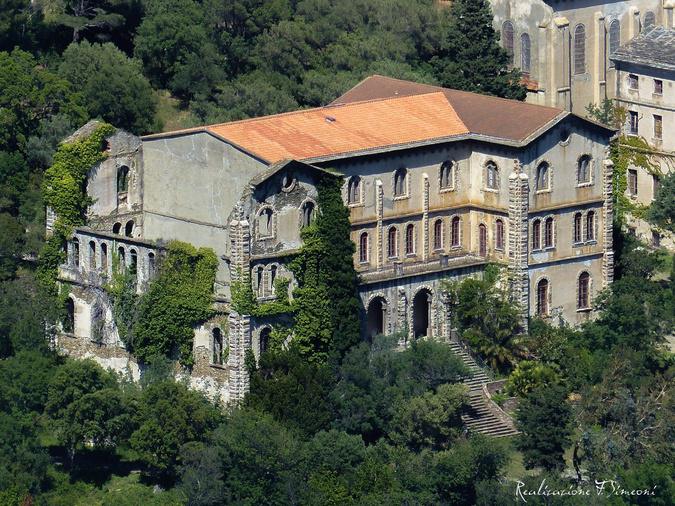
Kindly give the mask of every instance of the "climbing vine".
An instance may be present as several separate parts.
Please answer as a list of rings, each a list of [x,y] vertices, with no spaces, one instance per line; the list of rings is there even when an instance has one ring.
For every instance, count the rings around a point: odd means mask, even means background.
[[[53,294],[57,293],[56,282],[59,266],[65,259],[65,245],[73,227],[84,224],[87,207],[92,203],[86,192],[86,184],[88,171],[106,158],[107,154],[103,148],[104,140],[115,131],[115,127],[102,122],[89,136],[70,142],[61,144],[53,157],[53,164],[45,172],[42,188],[45,204],[53,210],[56,215],[52,236],[47,240],[40,254],[40,262],[37,275],[41,283]]]
[[[147,362],[152,356],[161,355],[171,357],[177,353],[181,364],[190,368],[194,363],[193,350],[194,327],[214,316],[213,301],[213,288],[218,262],[213,250],[206,248],[196,248],[186,243],[174,241],[167,246],[166,254],[162,260],[157,277],[150,284],[147,291],[139,299],[129,342],[130,351],[139,359]]]
[[[136,292],[137,286],[137,278],[136,273],[133,268],[119,269],[119,257],[116,252],[113,252],[112,259],[112,268],[113,274],[109,283],[104,286],[104,288],[110,298],[113,316],[119,336],[122,341],[128,349],[131,347],[131,337],[133,325],[136,317],[136,310],[139,298]]]

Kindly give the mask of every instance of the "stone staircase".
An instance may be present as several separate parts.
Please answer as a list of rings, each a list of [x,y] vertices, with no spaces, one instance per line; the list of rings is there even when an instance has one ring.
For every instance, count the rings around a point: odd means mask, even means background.
[[[491,380],[486,372],[463,346],[454,340],[448,343],[453,352],[458,355],[470,371],[472,375],[464,380],[469,389],[469,409],[462,415],[462,419],[467,428],[471,432],[481,433],[491,437],[504,437],[519,434],[510,418],[504,412],[500,413],[498,407],[492,404],[483,391],[483,386]]]

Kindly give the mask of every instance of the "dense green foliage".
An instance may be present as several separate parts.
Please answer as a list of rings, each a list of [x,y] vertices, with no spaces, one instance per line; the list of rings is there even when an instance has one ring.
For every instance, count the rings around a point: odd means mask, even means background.
[[[671,173],[663,177],[660,187],[655,196],[655,200],[650,206],[648,217],[650,221],[659,227],[675,234],[675,173]]]

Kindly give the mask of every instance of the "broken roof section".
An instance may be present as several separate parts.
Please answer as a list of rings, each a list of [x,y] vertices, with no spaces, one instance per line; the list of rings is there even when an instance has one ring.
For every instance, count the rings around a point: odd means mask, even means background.
[[[631,63],[664,70],[675,71],[675,29],[671,29],[660,26],[653,26],[616,50],[610,57],[613,61]]]

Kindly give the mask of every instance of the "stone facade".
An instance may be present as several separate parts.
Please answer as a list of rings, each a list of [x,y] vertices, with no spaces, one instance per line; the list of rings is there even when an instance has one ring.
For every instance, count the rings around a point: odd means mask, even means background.
[[[196,387],[225,402],[241,400],[250,386],[245,361],[250,351],[255,358],[264,350],[273,324],[288,321],[288,316],[257,318],[236,312],[231,306],[231,282],[249,279],[259,302],[275,300],[275,279],[288,279],[290,297],[296,282],[284,262],[302,246],[300,230],[312,220],[317,210],[317,182],[321,177],[343,178],[344,200],[350,212],[352,238],[356,246],[354,265],[359,274],[363,338],[382,333],[397,333],[402,345],[423,336],[449,341],[452,335],[450,304],[443,284],[481,274],[488,263],[503,265],[509,273],[513,297],[523,309],[523,324],[532,314],[576,324],[589,317],[590,305],[578,301],[590,300],[611,278],[611,183],[605,157],[610,131],[576,116],[556,113],[553,119],[521,141],[468,134],[441,140],[385,145],[378,149],[294,160],[266,161],[208,128],[136,138],[120,131],[109,139],[111,156],[91,171],[87,193],[100,199],[92,208],[86,227],[77,228],[71,242],[69,261],[61,267],[60,280],[69,287],[72,298],[73,332],[63,332],[58,345],[75,356],[97,356],[100,362],[137,378],[144,370],[125,352],[119,339],[102,284],[111,273],[113,251],[136,266],[141,292],[152,278],[154,262],[166,242],[175,239],[214,249],[220,262],[214,288],[214,303],[219,316],[195,328],[193,370],[180,372]],[[545,307],[540,301],[542,278],[547,282]],[[333,116],[320,117],[321,127],[337,122]],[[104,243],[108,258],[104,267],[100,256]]]

